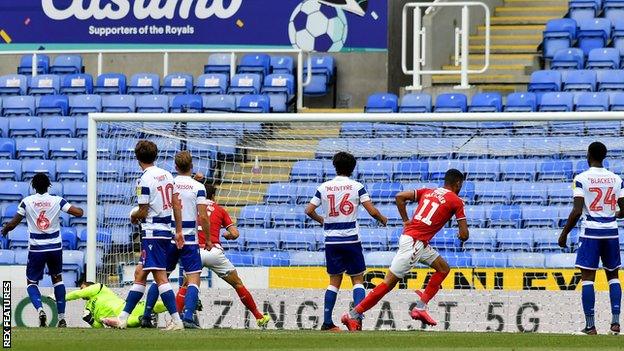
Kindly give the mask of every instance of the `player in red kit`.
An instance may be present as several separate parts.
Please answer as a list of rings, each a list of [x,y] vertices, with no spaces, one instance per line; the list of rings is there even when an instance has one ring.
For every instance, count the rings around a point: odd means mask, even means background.
[[[263,314],[259,311],[251,294],[246,288],[238,275],[235,267],[225,255],[224,250],[220,244],[220,235],[221,229],[227,230],[222,236],[228,240],[236,240],[240,235],[238,230],[225,209],[218,205],[215,201],[216,188],[212,185],[207,184],[206,187],[206,198],[209,199],[207,209],[210,220],[210,228],[206,231],[210,234],[207,239],[205,232],[200,227],[198,233],[199,245],[202,249],[200,252],[203,266],[211,270],[235,289],[241,301],[250,311],[255,316],[258,327],[264,327],[269,323],[270,319],[268,314]],[[184,300],[184,296],[186,292],[186,281],[185,285],[179,289],[177,299],[180,302]]]
[[[404,231],[399,240],[399,248],[382,283],[372,290],[364,300],[349,312],[343,315],[341,321],[350,331],[361,330],[362,314],[374,306],[418,263],[425,263],[436,271],[431,277],[424,291],[416,291],[419,298],[416,305],[410,314],[413,319],[421,321],[429,325],[437,325],[436,321],[427,313],[427,304],[439,290],[442,283],[450,271],[448,264],[429,243],[436,233],[454,216],[458,222],[460,240],[465,241],[470,237],[464,211],[464,203],[458,195],[463,185],[464,175],[456,169],[450,169],[445,173],[444,186],[436,189],[422,189],[402,192],[396,195],[396,205],[404,223]],[[406,204],[411,201],[419,203],[411,220],[407,216]]]

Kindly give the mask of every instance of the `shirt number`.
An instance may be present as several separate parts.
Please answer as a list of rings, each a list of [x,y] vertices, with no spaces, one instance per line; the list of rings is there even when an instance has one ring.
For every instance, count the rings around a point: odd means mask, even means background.
[[[37,227],[41,230],[47,230],[50,226],[50,221],[46,216],[46,211],[41,211],[39,215],[36,220]]]
[[[603,192],[601,188],[595,187],[587,189],[591,192],[597,194],[594,200],[589,207],[590,211],[597,212],[603,210],[603,206],[600,205],[601,202],[605,204],[611,206],[611,210],[615,211],[616,209],[617,201],[612,187],[608,188],[606,193],[603,199]]]
[[[424,199],[422,204],[420,207],[419,211],[415,214],[414,219],[420,221],[425,224],[430,225],[432,224],[431,219],[439,207],[439,203],[432,202],[428,199]],[[425,212],[428,207],[429,207],[429,210],[427,214],[423,217],[424,212]]]
[[[345,194],[342,198],[338,207],[339,211],[340,212],[336,211],[336,199],[334,194],[328,194],[327,197],[329,201],[329,217],[337,217],[341,214],[346,216],[352,214],[355,208],[355,206],[349,200],[349,194]]]
[[[157,189],[160,193],[162,198],[163,208],[163,210],[167,210],[173,207],[171,201],[172,203],[173,188],[173,184],[169,183],[163,188],[162,186],[158,186]]]

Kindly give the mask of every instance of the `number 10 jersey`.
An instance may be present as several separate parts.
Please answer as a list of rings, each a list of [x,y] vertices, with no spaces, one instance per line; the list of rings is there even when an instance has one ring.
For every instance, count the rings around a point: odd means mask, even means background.
[[[174,189],[174,184],[173,177],[170,172],[155,166],[152,166],[145,169],[137,184],[137,201],[139,205],[149,205],[148,216],[141,222],[141,237],[144,239],[166,239],[171,240],[173,236],[172,229],[172,201]]]

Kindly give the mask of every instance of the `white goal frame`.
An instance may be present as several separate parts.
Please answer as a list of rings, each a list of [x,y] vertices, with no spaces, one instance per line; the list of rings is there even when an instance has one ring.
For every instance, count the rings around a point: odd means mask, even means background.
[[[353,114],[336,113],[284,114],[152,114],[144,113],[90,113],[88,119],[88,167],[87,206],[87,228],[86,279],[94,282],[96,278],[97,202],[97,124],[111,122],[261,122],[291,122],[295,123],[308,122],[445,122],[501,122],[505,121],[518,122],[579,121],[607,121],[624,120],[624,112],[544,112],[524,113],[463,113],[459,114],[441,113],[411,114],[365,114],[361,113]]]

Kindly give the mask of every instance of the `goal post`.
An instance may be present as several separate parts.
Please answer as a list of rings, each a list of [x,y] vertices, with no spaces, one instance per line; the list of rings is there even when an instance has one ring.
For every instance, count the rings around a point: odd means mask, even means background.
[[[255,297],[260,309],[272,315],[272,328],[315,329],[322,312],[322,296],[327,283],[324,265],[322,228],[303,216],[303,210],[317,186],[334,176],[330,157],[337,151],[350,151],[359,162],[353,177],[364,184],[380,211],[391,219],[388,228],[382,228],[365,213],[358,215],[368,271],[365,280],[367,290],[380,282],[396,249],[402,225],[393,200],[397,191],[440,185],[447,168],[458,168],[468,176],[461,194],[464,200],[472,238],[463,246],[456,237],[456,223],[446,226],[431,242],[453,268],[431,310],[443,330],[476,331],[480,330],[568,332],[576,329],[581,313],[579,276],[572,266],[578,230],[569,238],[570,249],[563,251],[556,246],[556,238],[571,208],[573,176],[583,170],[587,147],[591,141],[603,141],[609,150],[608,169],[624,175],[624,112],[538,113],[482,113],[372,114],[312,113],[290,114],[119,114],[99,113],[89,114],[88,155],[86,279],[118,287],[128,286],[139,253],[137,229],[129,224],[128,208],[134,206],[133,187],[140,171],[131,150],[138,139],[154,140],[159,148],[158,165],[173,172],[173,154],[184,148],[193,154],[195,170],[205,174],[208,183],[218,186],[217,201],[230,212],[242,235],[236,242],[222,239],[226,251]],[[420,265],[372,311],[364,324],[364,329],[418,329],[405,311],[414,299],[413,290],[425,286],[431,271]],[[203,314],[209,325],[248,328],[250,315],[238,310],[242,319],[230,320],[224,301],[231,298],[239,309],[236,294],[224,289]],[[608,285],[601,273],[596,281],[599,320],[608,318]],[[349,306],[350,294],[346,277],[333,319]],[[213,274],[209,278],[213,288],[229,288]],[[470,314],[478,321],[471,325]]]

